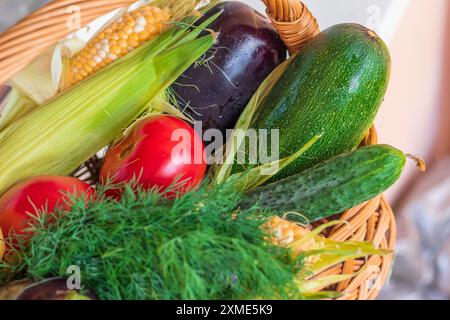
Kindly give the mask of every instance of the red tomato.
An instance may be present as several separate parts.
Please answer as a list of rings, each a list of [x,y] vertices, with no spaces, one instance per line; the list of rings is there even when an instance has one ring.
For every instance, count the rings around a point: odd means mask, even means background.
[[[70,177],[41,176],[29,179],[19,183],[7,191],[0,199],[0,226],[6,238],[13,230],[17,234],[26,234],[25,229],[29,227],[32,220],[32,216],[35,216],[44,210],[47,212],[53,212],[57,209],[61,208],[65,210],[69,210],[70,206],[67,195],[80,196],[84,194],[88,197],[92,196],[94,192],[93,188],[89,185],[78,179]]]
[[[167,194],[168,197],[172,197],[176,194],[181,195],[200,184],[205,175],[206,165],[204,157],[205,149],[201,138],[189,124],[180,119],[170,116],[161,115],[148,118],[136,124],[128,135],[119,143],[111,147],[106,156],[99,179],[104,183],[109,179],[115,183],[119,184],[137,180],[142,187],[147,190],[155,187],[164,190],[177,181],[184,182],[181,188]],[[107,195],[114,197],[120,197],[120,191],[114,190]]]

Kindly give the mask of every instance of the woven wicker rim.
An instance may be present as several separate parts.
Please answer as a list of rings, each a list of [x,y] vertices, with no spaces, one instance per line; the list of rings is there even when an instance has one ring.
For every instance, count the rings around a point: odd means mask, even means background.
[[[46,49],[74,31],[69,28],[66,23],[71,14],[68,10],[71,6],[76,5],[80,13],[80,25],[84,26],[96,18],[118,8],[131,5],[136,0],[118,0],[114,1],[104,0],[54,0],[0,35],[0,83],[5,82]],[[336,218],[349,223],[335,227],[325,233],[328,238],[341,241],[370,241],[380,248],[393,250],[395,246],[396,234],[395,218],[391,208],[384,197],[381,195],[344,213]],[[348,261],[335,266],[317,276],[358,273],[354,278],[340,283],[332,288],[324,288],[338,291],[344,294],[340,299],[356,300],[375,299],[387,279],[392,263],[393,255],[383,257],[379,256],[371,256],[366,259],[360,259]],[[262,0],[266,5],[268,15],[292,54],[295,53],[309,40],[320,32],[316,19],[305,5],[300,0]],[[94,157],[75,175],[93,183],[98,171],[100,160]],[[375,128],[371,128],[364,141],[364,145],[376,144],[378,140]]]

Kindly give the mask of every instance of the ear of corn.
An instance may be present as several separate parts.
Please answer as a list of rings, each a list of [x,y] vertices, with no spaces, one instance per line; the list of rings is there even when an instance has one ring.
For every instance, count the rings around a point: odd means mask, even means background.
[[[47,102],[60,92],[77,83],[74,79],[83,79],[113,61],[101,61],[101,67],[93,62],[106,55],[107,51],[103,52],[96,50],[104,48],[109,50],[111,46],[106,41],[105,31],[111,32],[110,39],[116,39],[119,33],[124,37],[122,31],[126,31],[129,40],[138,35],[140,44],[146,40],[151,40],[158,34],[169,28],[186,16],[193,15],[194,9],[201,0],[146,0],[150,5],[144,5],[136,10],[127,14],[114,23],[108,22],[105,28],[89,42],[87,48],[85,42],[77,38],[64,40],[44,52],[11,79],[8,84],[16,90],[4,100],[8,105],[4,108],[0,107],[0,131],[13,122],[28,114],[39,105]],[[145,30],[141,31],[141,27],[137,27],[138,34],[128,34],[129,31],[125,25],[128,20],[133,27],[145,24]],[[152,25],[159,31],[149,36],[146,29],[153,30]],[[159,27],[164,19],[163,30]],[[80,70],[81,76],[74,72]],[[117,32],[112,35],[113,28]],[[128,49],[135,48],[131,44]],[[144,23],[141,18],[146,19]]]
[[[93,39],[88,44],[84,49],[71,58],[65,61],[65,73],[63,79],[62,90],[68,88],[78,83],[119,58],[121,58],[141,45],[145,42],[152,39],[169,28],[172,22],[179,20],[192,12],[200,1],[198,0],[156,0],[124,15],[103,30]]]
[[[354,259],[364,258],[370,255],[387,255],[392,253],[391,251],[375,248],[373,244],[368,242],[339,242],[328,239],[320,235],[320,233],[331,226],[338,224],[343,222],[338,221],[327,223],[312,231],[295,223],[283,219],[279,217],[272,217],[266,224],[266,229],[269,234],[273,235],[272,242],[277,245],[291,249],[293,258],[304,257],[304,266],[298,275],[296,280],[296,284],[302,294],[302,298],[315,298],[320,291],[332,285],[355,277],[358,273],[343,275],[337,275],[317,276],[322,272],[340,263]],[[336,292],[326,292],[321,294],[329,298],[335,297]]]
[[[215,40],[213,34],[196,39],[204,25],[198,29],[190,31],[188,27],[174,28],[145,44],[130,54],[107,67],[66,92],[56,97],[33,112],[12,124],[0,133],[0,195],[19,180],[40,175],[67,175],[74,171],[84,162],[122,133],[133,121],[143,113],[152,99],[159,95],[191,65],[210,49]],[[218,16],[204,22],[209,24]]]

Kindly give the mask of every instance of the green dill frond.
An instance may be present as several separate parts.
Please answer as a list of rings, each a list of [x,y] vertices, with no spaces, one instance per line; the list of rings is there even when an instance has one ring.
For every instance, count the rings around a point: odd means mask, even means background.
[[[292,260],[289,250],[277,247],[268,242],[262,226],[268,219],[255,208],[238,212],[234,211],[242,197],[232,186],[226,184],[210,189],[205,187],[189,193],[182,198],[171,201],[155,193],[140,191],[136,193],[129,188],[120,202],[103,199],[86,204],[83,199],[75,199],[71,212],[60,212],[55,215],[52,222],[39,218],[28,245],[20,250],[20,259],[8,266],[8,272],[0,272],[3,282],[13,274],[38,280],[54,276],[69,276],[66,272],[69,266],[76,265],[81,269],[83,286],[92,290],[102,299],[225,299],[286,298],[295,292],[294,279],[301,264]]]

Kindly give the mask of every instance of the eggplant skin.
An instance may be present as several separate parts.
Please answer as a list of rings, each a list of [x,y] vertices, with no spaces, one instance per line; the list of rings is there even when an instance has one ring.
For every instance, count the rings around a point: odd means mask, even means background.
[[[183,111],[194,119],[203,123],[203,130],[212,129],[220,129],[224,134],[226,129],[233,129],[240,115],[259,86],[275,67],[285,60],[287,56],[287,49],[267,17],[262,15],[244,3],[233,1],[221,2],[206,13],[202,20],[222,11],[220,16],[209,28],[220,34],[216,44],[201,61],[193,65],[176,81],[172,87],[178,104]]]
[[[17,296],[16,300],[67,300],[71,293],[77,292],[78,291],[69,290],[67,287],[67,279],[58,277],[56,278],[52,278],[46,279],[42,281],[31,285],[27,287]],[[91,300],[97,300],[96,295],[92,292],[89,290],[82,294],[88,299]]]

